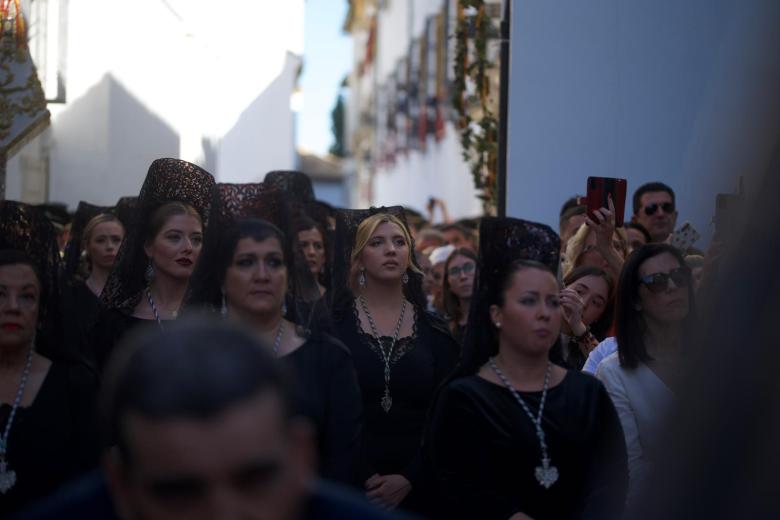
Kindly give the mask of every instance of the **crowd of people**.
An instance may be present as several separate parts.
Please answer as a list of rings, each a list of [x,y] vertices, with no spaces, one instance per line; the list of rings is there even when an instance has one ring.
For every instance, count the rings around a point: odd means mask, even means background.
[[[673,188],[660,183],[645,184],[634,191],[631,221],[617,228],[613,204],[590,214],[581,196],[562,205],[559,229],[518,219],[493,217],[435,224],[409,208],[339,209],[316,200],[309,179],[301,172],[270,172],[260,184],[219,184],[201,167],[176,159],[154,160],[138,196],[124,198],[111,208],[81,202],[68,229],[53,222],[42,209],[10,200],[0,204],[0,517],[26,510],[29,519],[95,514],[107,518],[213,518],[264,512],[263,518],[390,518],[409,513],[423,517],[512,519],[617,518],[636,501],[659,449],[661,421],[683,383],[682,356],[697,314],[695,293],[708,283],[708,254],[671,245],[678,214]]]

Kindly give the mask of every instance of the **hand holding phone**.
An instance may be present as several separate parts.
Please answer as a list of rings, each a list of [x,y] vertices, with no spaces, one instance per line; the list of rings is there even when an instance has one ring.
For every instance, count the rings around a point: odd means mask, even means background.
[[[622,227],[624,222],[625,204],[627,187],[627,183],[626,179],[602,177],[588,177],[587,182],[587,209],[589,218],[595,222],[599,222],[596,212],[602,208],[609,208],[609,201],[610,195],[614,206],[614,210],[613,214],[616,227]]]

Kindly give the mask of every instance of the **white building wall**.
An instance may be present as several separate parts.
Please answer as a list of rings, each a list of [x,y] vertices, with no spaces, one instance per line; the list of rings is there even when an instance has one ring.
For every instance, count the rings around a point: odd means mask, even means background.
[[[539,2],[535,0],[519,0],[512,3],[508,186],[507,214],[543,222],[557,228],[559,208],[568,196],[584,193],[587,175],[627,177],[630,193],[645,182],[663,181],[676,190],[681,221],[690,220],[706,239],[711,235],[716,193],[734,191],[738,175],[746,175],[746,188],[750,191],[752,175],[764,172],[780,133],[777,123],[780,118],[780,62],[776,59],[780,41],[780,3],[773,0],[686,0],[616,0]],[[629,198],[626,217],[631,214]]]
[[[458,218],[479,215],[483,211],[474,188],[468,164],[463,161],[458,133],[452,122],[446,122],[445,137],[437,143],[433,136],[429,136],[425,152],[412,150],[405,154],[397,154],[394,165],[378,165],[372,181],[372,204],[377,206],[401,204],[418,210],[424,213],[429,197],[446,200],[451,218]],[[373,81],[372,88],[382,85],[395,70],[398,61],[408,54],[410,41],[423,34],[427,17],[438,14],[445,3],[441,0],[395,0],[387,3],[379,12],[377,27],[377,52],[374,64],[375,76],[365,75],[361,81]]]
[[[303,50],[303,0],[252,0],[221,0],[217,3],[204,0],[137,0],[72,0],[68,1],[66,104],[50,106],[53,124],[47,132],[20,152],[21,156],[49,158],[49,199],[75,206],[81,199],[104,205],[115,202],[120,196],[137,194],[150,163],[157,157],[173,156],[203,165],[221,181],[244,182],[256,180],[269,170],[294,168],[295,155],[292,112],[288,102],[296,79],[298,58]],[[23,160],[10,162],[9,185],[19,187]]]

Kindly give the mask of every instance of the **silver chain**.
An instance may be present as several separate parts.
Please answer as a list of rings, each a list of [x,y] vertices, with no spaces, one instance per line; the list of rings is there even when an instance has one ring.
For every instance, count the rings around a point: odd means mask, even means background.
[[[31,345],[27,355],[26,363],[22,373],[16,396],[3,433],[0,439],[0,459],[5,465],[5,456],[7,452],[10,433],[17,411],[21,404],[31,368],[33,357],[33,347]]]
[[[544,407],[549,387],[549,383],[552,367],[552,363],[548,361],[538,413],[535,418],[528,406],[504,374],[497,366],[493,357],[489,357],[488,363],[497,376],[511,393],[531,420],[535,428],[536,435],[540,444],[542,459],[542,466],[536,469],[536,476],[541,485],[548,489],[557,479],[558,475],[557,468],[550,466],[550,461],[545,433],[542,427],[542,422]]]
[[[280,322],[276,337],[273,346],[273,354],[277,358],[281,342],[285,328],[284,325],[284,319],[282,318]]]
[[[163,326],[161,320],[160,315],[157,309],[152,296],[150,286],[146,286],[146,292],[147,298],[158,326],[163,330]]]
[[[391,363],[392,357],[404,319],[407,302],[405,298],[403,302],[398,322],[397,322],[390,346],[386,353],[382,343],[377,328],[363,296],[361,294],[358,298],[369,323],[373,335],[377,343],[384,362],[384,370],[385,392],[383,397],[380,403],[385,412],[388,413],[392,405],[392,400],[389,389],[390,385]]]

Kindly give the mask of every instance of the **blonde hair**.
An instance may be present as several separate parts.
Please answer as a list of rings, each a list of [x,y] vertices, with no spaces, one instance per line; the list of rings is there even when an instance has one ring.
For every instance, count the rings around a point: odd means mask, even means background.
[[[586,242],[591,230],[584,222],[572,237],[568,240],[562,260],[561,264],[563,277],[567,277],[573,270],[580,266],[581,257],[585,251]],[[625,229],[621,228],[616,228],[613,237],[613,243],[616,243],[618,251],[625,259],[628,252],[627,245],[628,241]]]
[[[416,274],[422,274],[422,272],[416,265],[413,258],[414,250],[411,236],[409,231],[402,221],[398,218],[390,214],[384,213],[378,213],[363,220],[358,227],[356,233],[351,255],[351,263],[349,281],[350,288],[354,291],[357,289],[357,278],[359,273],[358,262],[362,253],[370,239],[377,229],[381,224],[390,223],[398,226],[408,247],[407,260],[407,268]]]
[[[86,249],[86,247],[91,239],[95,229],[99,225],[108,222],[115,222],[119,224],[124,232],[124,227],[119,219],[114,215],[110,213],[100,213],[89,220],[84,229],[82,234],[80,247],[82,251]]]

